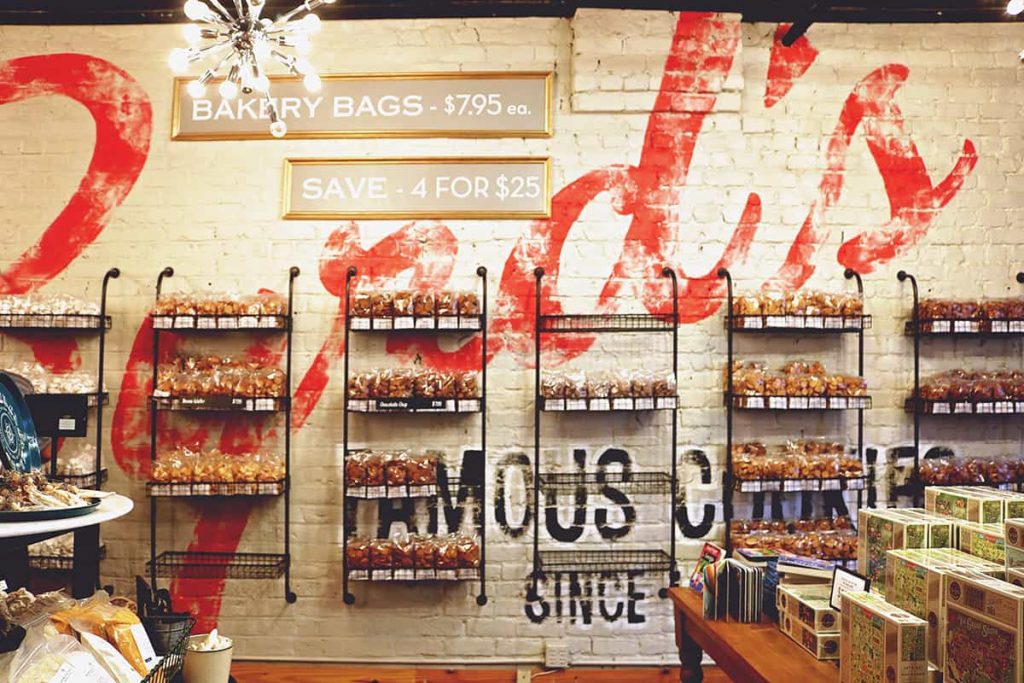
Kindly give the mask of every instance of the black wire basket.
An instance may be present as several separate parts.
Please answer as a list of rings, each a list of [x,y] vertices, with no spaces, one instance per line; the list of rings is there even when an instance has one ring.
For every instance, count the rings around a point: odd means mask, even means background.
[[[188,616],[186,620],[174,622],[168,619],[177,615],[166,615],[162,617],[150,617],[144,618],[144,622],[149,622],[154,619],[166,620],[164,633],[171,634],[171,626],[176,627],[177,639],[163,655],[162,659],[149,673],[141,683],[177,683],[184,661],[191,632],[196,622],[195,618]],[[152,634],[150,623],[146,623],[146,630]],[[154,648],[157,648],[157,641],[153,640]],[[184,624],[183,628],[178,624]]]

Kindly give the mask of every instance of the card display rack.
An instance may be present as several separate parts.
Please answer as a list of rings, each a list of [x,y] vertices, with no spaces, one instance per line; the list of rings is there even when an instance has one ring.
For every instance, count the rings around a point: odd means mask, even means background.
[[[668,588],[679,585],[680,574],[676,560],[676,535],[675,512],[677,505],[677,446],[679,401],[677,396],[570,399],[547,399],[541,396],[542,340],[545,335],[579,334],[670,334],[672,341],[672,378],[678,387],[678,278],[673,268],[662,267],[660,275],[671,280],[671,313],[641,314],[588,314],[580,315],[546,314],[541,311],[544,268],[535,268],[535,346],[534,445],[532,571],[527,600],[539,600],[539,583],[547,574],[556,572],[595,573],[630,571],[653,574],[668,573],[667,586],[660,589],[659,596],[667,598]],[[541,414],[576,412],[585,413],[663,411],[671,417],[670,472],[620,473],[590,472],[568,473],[541,472]],[[637,493],[669,493],[671,501],[666,522],[669,550],[657,549],[620,550],[612,548],[561,550],[541,549],[540,544],[540,490],[575,491],[580,487],[597,488],[614,484],[626,487],[635,483]]]
[[[748,396],[735,394],[732,371],[736,336],[774,334],[805,334],[834,335],[838,338],[850,333],[857,336],[857,364],[859,377],[864,375],[864,348],[865,330],[872,327],[871,315],[739,315],[734,313],[734,284],[731,272],[721,267],[716,274],[726,281],[727,291],[725,326],[727,337],[727,359],[728,379],[724,394],[726,413],[726,466],[723,478],[723,509],[725,525],[725,544],[727,552],[733,552],[731,524],[734,517],[734,494],[754,494],[754,518],[764,513],[766,492],[773,495],[772,513],[781,516],[781,505],[777,497],[790,492],[801,493],[802,516],[810,518],[812,507],[811,493],[822,493],[827,511],[845,515],[849,514],[843,492],[856,490],[857,508],[865,506],[864,494],[867,493],[867,506],[873,506],[875,501],[875,468],[873,462],[865,462],[864,445],[864,410],[872,408],[871,396],[836,397],[832,396],[799,397],[793,396]],[[733,460],[736,411],[857,411],[857,431],[856,452],[865,469],[865,476],[850,478],[800,478],[744,480],[736,477]],[[863,283],[859,273],[846,268],[843,278],[855,281],[858,296],[863,297]]]
[[[904,324],[904,334],[913,339],[913,382],[912,393],[905,403],[905,411],[913,416],[914,462],[909,482],[909,492],[918,506],[923,499],[926,484],[920,478],[922,424],[925,417],[990,416],[1024,415],[1024,401],[1015,399],[934,401],[921,399],[921,364],[922,354],[921,343],[923,339],[975,339],[979,341],[993,338],[1024,339],[1024,320],[1016,319],[974,320],[921,320],[920,294],[918,280],[914,275],[902,269],[897,274],[898,283],[911,283],[912,303],[911,318]],[[1024,285],[1024,272],[1017,272],[1015,280]]]
[[[356,317],[352,315],[353,284],[359,272],[355,266],[350,266],[346,273],[345,306],[344,402],[343,411],[343,450],[346,460],[352,451],[350,418],[352,414],[372,416],[426,415],[479,415],[480,450],[483,464],[479,483],[472,486],[474,499],[482,506],[486,495],[487,428],[486,408],[488,341],[487,321],[488,307],[487,269],[481,265],[475,270],[480,282],[480,315]],[[480,396],[476,398],[354,398],[349,395],[350,359],[352,353],[351,334],[374,334],[382,332],[445,335],[481,335]],[[482,508],[474,517],[480,548],[479,568],[447,569],[353,569],[348,566],[348,544],[357,532],[355,519],[358,504],[369,501],[377,503],[382,499],[438,498],[459,485],[459,479],[443,477],[440,470],[437,484],[349,487],[347,475],[342,477],[342,496],[345,502],[342,554],[343,602],[352,606],[357,598],[351,591],[351,582],[430,582],[465,581],[480,582],[476,602],[479,607],[487,604],[486,579],[486,525]]]
[[[26,400],[40,437],[50,437],[50,455],[48,477],[84,488],[100,490],[107,479],[107,469],[103,467],[103,429],[105,408],[109,401],[109,395],[103,391],[105,368],[106,334],[112,327],[112,317],[106,312],[109,282],[120,277],[120,269],[115,267],[107,270],[102,278],[98,314],[0,314],[0,332],[31,336],[36,338],[75,337],[95,337],[97,341],[96,370],[98,392],[87,394],[27,394]],[[80,438],[88,437],[89,412],[95,408],[94,428],[95,432],[95,459],[92,471],[83,474],[65,475],[58,473],[60,442],[65,437]],[[31,567],[71,571],[72,566],[71,558],[55,557],[29,559]],[[105,547],[98,540],[96,547],[88,552],[87,563],[98,563],[105,555]]]
[[[284,454],[284,480],[268,482],[147,482],[146,489],[150,502],[150,556],[147,566],[151,584],[156,589],[158,578],[183,578],[276,579],[284,576],[284,597],[289,604],[298,600],[290,584],[292,559],[290,526],[291,478],[291,393],[295,281],[301,272],[297,266],[288,270],[287,314],[281,315],[153,316],[152,385],[155,390],[160,360],[161,336],[168,334],[232,334],[277,333],[286,335],[285,395],[269,397],[195,396],[167,396],[155,391],[150,399],[150,434],[151,460],[156,462],[159,442],[159,414],[166,413],[208,412],[227,416],[237,414],[283,414]],[[158,501],[162,498],[187,498],[195,500],[213,497],[283,497],[283,553],[271,553],[176,551],[158,552]],[[165,279],[174,275],[174,268],[166,267],[159,274],[155,290],[159,301]]]

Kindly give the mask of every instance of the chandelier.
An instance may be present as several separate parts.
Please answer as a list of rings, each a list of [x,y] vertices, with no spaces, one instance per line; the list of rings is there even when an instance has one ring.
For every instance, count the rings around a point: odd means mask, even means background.
[[[184,6],[185,14],[193,23],[183,27],[183,34],[190,47],[172,49],[169,58],[170,67],[176,74],[184,74],[191,64],[204,60],[211,64],[204,73],[187,84],[187,91],[192,98],[204,97],[208,83],[223,72],[227,72],[217,89],[223,99],[233,99],[241,92],[247,95],[257,91],[265,98],[271,133],[277,139],[287,134],[287,125],[282,119],[270,94],[270,81],[267,74],[267,65],[276,61],[292,74],[301,77],[306,90],[314,93],[321,88],[321,79],[306,57],[311,51],[310,36],[320,30],[320,18],[312,11],[326,4],[332,4],[336,0],[308,0],[273,20],[260,17],[266,0],[233,0],[233,13],[219,0],[187,0]]]

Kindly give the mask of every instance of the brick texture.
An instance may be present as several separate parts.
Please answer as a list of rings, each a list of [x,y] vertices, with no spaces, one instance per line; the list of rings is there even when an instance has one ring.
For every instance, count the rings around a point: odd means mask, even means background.
[[[682,38],[673,70],[684,75],[702,63],[705,77],[667,94],[663,74],[676,32],[703,23],[671,13],[585,10],[572,19],[326,22],[313,54],[322,72],[493,70],[554,70],[557,131],[552,139],[171,142],[171,78],[165,55],[182,42],[179,27],[0,27],[6,58],[76,51],[111,61],[140,83],[153,104],[152,140],[144,172],[97,238],[44,290],[96,297],[102,272],[116,264],[125,274],[111,286],[107,384],[114,404],[123,399],[124,371],[161,267],[174,265],[173,289],[284,290],[288,265],[302,267],[296,290],[295,377],[305,377],[330,332],[340,301],[330,284],[331,236],[349,233],[367,250],[406,222],[289,222],[280,220],[282,159],[289,156],[551,155],[562,217],[582,208],[562,246],[556,296],[567,312],[591,311],[621,254],[627,255],[618,311],[638,311],[645,250],[627,237],[634,221],[663,237],[660,254],[687,277],[702,278],[727,250],[739,288],[755,288],[809,266],[806,286],[847,290],[841,262],[866,261],[865,290],[875,324],[867,338],[867,373],[876,405],[867,418],[866,440],[880,446],[908,443],[913,430],[901,407],[912,377],[911,343],[901,335],[911,293],[894,278],[899,267],[918,275],[924,294],[978,296],[1016,295],[1021,211],[1020,32],[1012,25],[814,25],[807,36],[817,55],[802,71],[793,55],[771,55],[776,27],[720,16],[711,28]],[[528,501],[519,469],[502,464],[532,453],[532,342],[510,329],[496,335],[490,382],[487,524],[490,604],[477,608],[472,587],[358,586],[356,607],[341,603],[340,528],[341,364],[329,364],[327,389],[294,436],[293,582],[300,602],[286,605],[278,582],[227,582],[217,619],[222,630],[238,639],[238,655],[361,661],[537,662],[547,641],[568,643],[574,663],[673,663],[671,608],[656,595],[665,577],[618,578],[581,584],[594,597],[585,611],[563,579],[560,604],[549,584],[542,607],[525,604],[531,535],[517,534]],[[0,177],[5,194],[0,245],[9,256],[29,248],[74,192],[93,153],[95,128],[87,111],[66,97],[41,96],[0,107]],[[716,290],[686,281],[685,320],[680,336],[680,455],[688,513],[695,524],[705,503],[716,509],[709,540],[722,537],[719,479],[725,421],[720,392],[725,343]],[[419,246],[448,232],[457,246],[450,260],[453,287],[473,287],[475,266],[487,265],[495,292],[507,264],[525,263],[552,248],[551,229],[524,221],[424,221]],[[109,549],[103,576],[127,591],[148,558],[148,506],[133,461],[148,457],[147,419],[134,412],[106,450],[112,488],[134,497],[137,511],[103,531]],[[546,421],[543,465],[570,468],[575,448],[592,464],[608,446],[627,450],[637,469],[668,469],[665,417]],[[444,450],[454,469],[464,448],[478,447],[475,422],[355,422],[356,439],[386,448],[425,444]],[[748,358],[822,357],[834,367],[855,369],[855,346],[812,339],[744,340],[737,352]],[[1019,449],[1021,435],[1013,422],[931,425],[924,438],[973,451]],[[744,418],[737,437],[855,436],[850,416]],[[671,349],[633,338],[598,341],[567,364],[579,368],[666,364]],[[947,366],[1020,367],[1020,343],[929,345],[925,370]],[[622,547],[658,545],[666,536],[669,503],[664,496],[633,496],[637,519]],[[283,534],[278,506],[261,503],[242,529],[240,548],[273,550]],[[161,547],[185,548],[203,505],[162,503]],[[595,512],[607,506],[611,525],[621,524],[620,508],[599,496],[589,504],[580,545],[601,548]],[[379,341],[361,341],[353,355],[354,367],[397,362]],[[531,309],[530,290],[509,288],[494,309],[498,318]],[[805,222],[821,243],[779,275]],[[764,96],[773,58],[792,82],[769,108]],[[691,448],[706,454],[715,474],[709,485],[684,455]],[[511,531],[496,522],[494,490],[499,471],[507,482],[503,510]],[[910,224],[909,237],[871,237],[850,255],[843,243]],[[686,571],[704,539],[683,539],[677,550]],[[30,354],[21,340],[1,340],[4,362]],[[738,250],[729,241],[753,211],[761,216]],[[584,175],[600,188],[590,196],[575,182]],[[842,127],[860,112],[864,117],[845,140]],[[81,364],[92,368],[92,347],[83,341]],[[685,173],[679,169],[687,141],[694,143]],[[220,427],[213,421],[198,435],[215,439]],[[221,341],[195,344],[194,349],[229,349]],[[12,75],[0,70],[0,90]]]

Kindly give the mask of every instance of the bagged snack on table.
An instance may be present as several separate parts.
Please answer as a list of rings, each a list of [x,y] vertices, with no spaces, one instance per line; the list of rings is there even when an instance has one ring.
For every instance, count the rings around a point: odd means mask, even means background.
[[[105,592],[99,591],[92,597],[80,604],[50,616],[59,631],[69,626],[77,633],[89,633],[108,640],[141,676],[145,676],[158,661],[148,636],[137,615],[129,609],[113,605]]]
[[[82,633],[81,638],[81,643],[111,677],[117,683],[138,683],[142,680],[140,675],[124,657],[112,646],[105,640],[90,633]]]
[[[47,634],[43,628],[33,628],[9,664],[9,683],[52,683],[56,681],[87,681],[91,683],[116,683],[90,653],[72,636]]]

